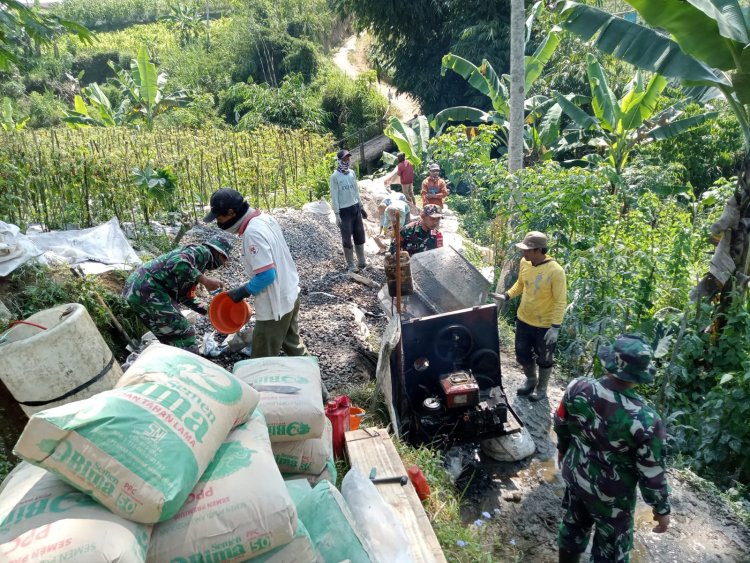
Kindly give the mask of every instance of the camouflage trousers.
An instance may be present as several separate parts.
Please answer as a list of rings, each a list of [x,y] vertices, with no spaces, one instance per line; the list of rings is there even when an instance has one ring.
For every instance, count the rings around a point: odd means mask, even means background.
[[[181,314],[177,303],[164,291],[152,287],[144,288],[143,286],[130,288],[126,287],[126,299],[130,307],[161,343],[197,352],[197,347],[195,331],[187,319]]]
[[[591,553],[591,561],[598,563],[628,563],[630,551],[633,545],[633,524],[636,499],[635,495],[620,497],[616,497],[611,504],[591,502],[590,498],[584,499],[576,495],[574,490],[568,485],[563,501],[565,512],[558,532],[557,541],[559,548],[574,553],[584,553],[588,544],[591,530],[594,526],[594,535]]]

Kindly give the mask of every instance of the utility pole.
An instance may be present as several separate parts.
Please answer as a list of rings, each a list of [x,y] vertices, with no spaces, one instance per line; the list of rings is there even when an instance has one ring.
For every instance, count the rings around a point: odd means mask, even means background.
[[[523,167],[523,130],[525,91],[525,69],[524,59],[525,37],[525,13],[524,0],[511,0],[510,61],[510,107],[508,169],[512,175]]]

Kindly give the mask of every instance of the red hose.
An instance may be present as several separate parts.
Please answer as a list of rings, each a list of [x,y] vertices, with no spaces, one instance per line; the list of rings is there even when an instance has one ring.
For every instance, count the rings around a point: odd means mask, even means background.
[[[9,327],[11,327],[18,324],[23,324],[35,327],[44,330],[48,330],[47,327],[32,322],[21,320],[10,322]]]

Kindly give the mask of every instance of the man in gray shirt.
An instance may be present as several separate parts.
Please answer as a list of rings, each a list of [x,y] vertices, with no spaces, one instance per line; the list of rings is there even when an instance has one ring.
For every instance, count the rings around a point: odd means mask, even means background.
[[[355,173],[349,168],[351,156],[349,151],[342,149],[337,154],[337,168],[330,178],[330,189],[332,205],[336,218],[336,222],[341,232],[343,249],[348,271],[355,271],[367,267],[364,250],[365,238],[363,219],[367,217],[362,206]],[[357,257],[357,262],[355,265],[354,256],[355,249]]]

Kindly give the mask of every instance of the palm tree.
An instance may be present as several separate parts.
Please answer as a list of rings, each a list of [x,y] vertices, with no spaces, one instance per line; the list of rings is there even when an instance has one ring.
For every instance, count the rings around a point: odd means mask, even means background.
[[[524,14],[524,0],[511,0],[510,69],[510,110],[508,156],[508,170],[511,174],[523,168],[523,139],[525,88],[524,79]]]

